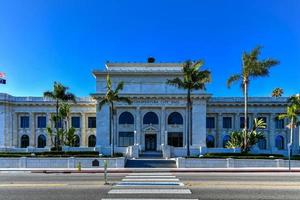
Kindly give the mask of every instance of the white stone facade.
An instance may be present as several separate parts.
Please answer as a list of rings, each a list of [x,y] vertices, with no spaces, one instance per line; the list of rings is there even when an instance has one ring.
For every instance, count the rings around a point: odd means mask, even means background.
[[[81,149],[88,148],[90,134],[96,136],[96,149],[100,150],[102,154],[110,154],[111,146],[109,108],[106,104],[100,111],[97,107],[97,103],[92,97],[101,98],[106,94],[106,74],[110,75],[114,87],[119,81],[124,81],[124,89],[120,95],[128,97],[132,100],[132,104],[120,103],[115,104],[116,109],[115,122],[111,127],[115,134],[115,152],[127,153],[129,146],[138,146],[141,153],[145,151],[161,151],[165,149],[171,149],[170,153],[172,157],[182,156],[186,155],[186,132],[187,128],[186,107],[186,91],[166,84],[166,80],[181,76],[181,63],[107,63],[106,70],[100,71],[95,70],[93,74],[96,80],[96,91],[91,98],[79,98],[76,104],[71,106],[72,116],[80,117],[80,127],[76,129],[76,133],[79,137]],[[41,151],[51,146],[50,138],[46,134],[45,128],[37,128],[37,121],[39,116],[46,116],[47,125],[51,125],[49,118],[51,114],[55,112],[55,105],[52,100],[39,97],[14,97],[7,94],[0,94],[0,149],[7,151]],[[192,117],[192,129],[190,145],[192,154],[197,155],[209,152],[225,152],[236,151],[223,148],[224,139],[231,131],[241,129],[241,123],[244,109],[243,98],[227,98],[215,97],[203,91],[195,91],[192,95],[193,104]],[[277,115],[286,111],[286,98],[276,98],[257,97],[249,99],[249,123],[250,128],[254,117],[263,117],[268,126],[263,131],[267,139],[252,149],[254,153],[286,154],[289,140],[289,131],[286,127],[287,121],[279,122],[274,119]],[[38,136],[43,134],[47,139],[46,148],[38,148]],[[296,129],[293,152],[298,154],[299,146],[299,136]],[[29,146],[21,149],[21,137],[26,134],[29,138]],[[22,116],[28,116],[29,126],[22,129],[20,125]],[[96,117],[96,128],[89,127],[89,117]],[[172,148],[161,148],[170,144]],[[207,147],[207,138],[211,140]]]

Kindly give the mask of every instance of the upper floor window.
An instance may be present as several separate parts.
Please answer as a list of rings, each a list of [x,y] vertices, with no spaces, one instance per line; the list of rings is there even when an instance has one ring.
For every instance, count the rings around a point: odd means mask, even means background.
[[[284,123],[284,119],[275,119],[275,125],[276,129],[284,129],[285,125]]]
[[[157,117],[156,113],[152,112],[149,112],[145,114],[143,118],[143,124],[158,124],[158,115]]]
[[[223,128],[230,129],[228,128],[232,128],[232,117],[223,117]]]
[[[170,114],[168,118],[168,124],[177,124],[182,125],[183,123],[183,118],[181,114],[177,112],[174,112]]]
[[[265,117],[259,117],[256,119],[260,120],[264,120],[263,121],[265,124],[265,128],[267,128],[267,118]]]
[[[134,124],[134,119],[133,115],[129,112],[125,111],[127,112],[123,112],[119,117],[119,124]]]
[[[44,116],[38,116],[37,119],[37,128],[46,128],[46,117]]]
[[[206,128],[210,128],[211,129],[215,128],[215,118],[213,117],[207,117],[206,120]]]
[[[88,117],[88,128],[96,128],[96,117]]]
[[[80,128],[80,117],[76,116],[75,116],[71,118],[71,126],[74,128]]]
[[[21,116],[20,119],[20,128],[29,128],[29,116]]]
[[[57,128],[62,128],[63,122],[61,118],[60,119],[59,118],[57,122],[53,122],[56,129]]]
[[[245,117],[240,117],[240,127],[241,129],[245,128]],[[247,126],[249,129],[249,117],[247,117]]]

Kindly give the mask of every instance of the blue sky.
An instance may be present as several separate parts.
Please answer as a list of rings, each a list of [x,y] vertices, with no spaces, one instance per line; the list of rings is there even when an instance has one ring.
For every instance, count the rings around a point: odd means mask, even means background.
[[[217,96],[242,96],[241,90],[238,85],[234,86],[230,90],[226,88],[226,80],[231,74],[239,72],[241,68],[241,56],[243,51],[249,51],[258,44],[263,45],[262,58],[272,57],[281,61],[280,65],[272,69],[269,77],[252,81],[250,88],[250,96],[269,96],[273,88],[278,87],[284,88],[286,96],[300,92],[300,11],[300,0],[198,0],[143,0],[130,1],[124,0],[101,1],[83,0],[11,0],[0,0],[0,72],[5,72],[7,76],[7,85],[0,85],[0,92],[5,92],[13,95],[30,96],[41,96],[43,91],[51,89],[54,81],[58,81],[70,87],[71,91],[78,96],[86,96],[95,91],[95,81],[90,72],[94,69],[103,69],[105,61],[122,62],[144,62],[150,56],[154,56],[158,62],[172,62],[183,61],[187,59],[205,59],[205,68],[212,70],[213,82],[208,85],[207,92]]]

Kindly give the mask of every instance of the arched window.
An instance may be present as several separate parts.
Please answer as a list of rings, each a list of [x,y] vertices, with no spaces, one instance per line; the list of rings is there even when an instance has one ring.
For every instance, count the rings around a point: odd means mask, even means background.
[[[38,148],[44,148],[46,145],[46,137],[43,135],[39,135],[38,138]]]
[[[27,135],[23,135],[21,138],[21,148],[27,148],[29,145],[29,136]]]
[[[276,148],[280,150],[284,149],[284,137],[280,135],[278,135],[275,140],[275,146],[278,147]]]
[[[258,141],[258,145],[259,149],[263,149],[261,150],[266,149],[267,142],[265,138],[260,139]]]
[[[96,136],[94,135],[90,135],[88,139],[88,147],[95,147],[96,145]]]
[[[143,124],[158,124],[158,116],[153,112],[149,112],[145,114],[143,120]]]
[[[174,112],[170,114],[168,118],[168,124],[177,124],[182,125],[183,123],[183,118],[181,114],[177,112]]]
[[[225,135],[223,138],[223,148],[226,148],[226,146],[229,140],[230,140],[230,136],[229,135]]]
[[[214,146],[215,141],[214,136],[210,135],[209,134],[206,138],[206,144],[208,148],[213,148]]]
[[[119,124],[134,124],[134,119],[133,115],[129,112],[125,111],[127,112],[123,112],[119,117]]]
[[[74,147],[79,147],[80,145],[80,137],[77,135],[73,136],[75,137],[74,142]]]

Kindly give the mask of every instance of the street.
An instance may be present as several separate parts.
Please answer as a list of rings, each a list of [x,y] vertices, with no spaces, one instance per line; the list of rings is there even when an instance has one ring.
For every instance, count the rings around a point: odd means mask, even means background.
[[[147,198],[156,199],[282,199],[299,199],[300,193],[300,173],[202,173],[133,173],[129,174],[123,173],[113,173],[109,174],[109,185],[104,185],[103,174],[36,174],[20,172],[2,172],[0,175],[0,200],[29,200],[53,200],[61,199],[65,200],[122,199],[143,199]]]

